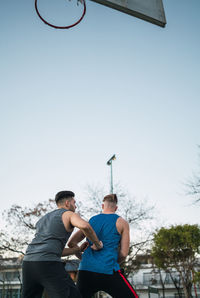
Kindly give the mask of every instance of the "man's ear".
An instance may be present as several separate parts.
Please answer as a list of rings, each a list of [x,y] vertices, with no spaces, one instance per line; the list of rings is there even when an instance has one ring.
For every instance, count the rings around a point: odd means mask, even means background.
[[[104,211],[104,204],[102,204],[102,208]]]
[[[118,207],[117,205],[115,208],[115,211],[117,211]]]
[[[65,203],[66,208],[68,208],[70,205],[70,201],[68,200],[66,200]]]

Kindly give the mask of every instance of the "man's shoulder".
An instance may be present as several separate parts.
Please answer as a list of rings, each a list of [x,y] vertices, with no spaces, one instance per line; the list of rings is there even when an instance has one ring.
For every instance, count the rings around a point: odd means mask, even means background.
[[[101,216],[102,214],[103,213],[98,213],[100,214],[97,214],[91,217],[90,220],[95,219]]]
[[[119,215],[118,218],[119,221],[127,222],[123,217]]]
[[[89,222],[94,222],[100,220],[101,216],[102,218],[102,213],[98,213],[100,214],[97,214],[93,216],[89,219]]]
[[[117,220],[117,224],[125,227],[128,227],[129,225],[128,221],[124,219],[124,218],[119,216]]]
[[[62,209],[57,209],[59,208],[51,210],[44,215],[45,216],[47,216],[58,212],[60,212],[58,211]]]
[[[119,215],[115,213],[113,214],[108,214],[101,213],[97,214],[91,217],[89,221],[90,223],[100,221],[112,221],[113,219],[117,221],[120,217]]]
[[[36,227],[40,227],[46,222],[51,221],[54,217],[54,215],[58,209],[53,209],[55,210],[50,211],[45,214],[37,221],[36,226]]]
[[[59,209],[55,209],[45,214],[41,219],[41,220],[44,219],[44,220],[47,219],[47,220],[49,219],[53,219],[59,217],[61,217],[64,213],[67,214],[64,212],[69,211],[66,213],[72,212],[63,208],[57,208]]]
[[[57,211],[55,210],[57,210],[59,209],[55,209],[53,210],[52,210],[43,215],[38,221],[38,222],[44,219],[49,217]]]

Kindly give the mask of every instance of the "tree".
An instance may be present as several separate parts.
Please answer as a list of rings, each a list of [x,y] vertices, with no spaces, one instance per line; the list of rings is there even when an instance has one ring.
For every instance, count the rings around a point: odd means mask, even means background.
[[[168,270],[168,272],[173,283],[177,291],[179,297],[181,298],[182,296],[181,287],[181,283],[180,274],[179,274],[176,272],[175,272]]]
[[[153,218],[152,214],[154,207],[148,205],[147,201],[142,201],[138,202],[134,197],[127,192],[126,192],[119,184],[115,185],[116,192],[118,199],[118,212],[122,217],[126,219],[131,226],[135,226],[139,229],[143,223]],[[99,186],[91,186],[87,186],[85,195],[86,199],[81,200],[77,203],[79,212],[81,216],[88,220],[92,216],[101,212],[102,200],[106,193],[103,187]]]
[[[200,171],[197,171],[197,172],[193,174],[192,178],[190,178],[188,182],[186,184],[188,190],[187,193],[188,195],[192,196],[193,200],[194,198],[194,203],[199,203],[200,201]],[[199,148],[200,150],[200,146],[198,146]],[[199,156],[200,158],[200,155]]]
[[[31,240],[35,232],[35,225],[39,218],[40,218],[46,213],[54,209],[55,205],[54,200],[50,199],[49,200],[36,204],[32,207],[23,207],[18,205],[14,205],[9,209],[3,212],[3,217],[6,223],[5,228],[0,230],[0,254],[4,255],[8,254],[18,256],[21,254],[23,255],[28,244]]]
[[[194,283],[198,285],[200,288],[200,271],[196,271],[198,272],[194,272],[193,279]]]
[[[180,277],[183,287],[185,295],[187,298],[191,297],[192,279],[192,273],[197,265],[197,255],[200,251],[200,229],[198,225],[188,225],[187,224],[183,225],[172,226],[169,228],[165,228],[163,227],[154,234],[154,238],[153,242],[152,253],[153,258],[156,265],[167,272],[171,271],[171,273],[174,268],[179,273]]]

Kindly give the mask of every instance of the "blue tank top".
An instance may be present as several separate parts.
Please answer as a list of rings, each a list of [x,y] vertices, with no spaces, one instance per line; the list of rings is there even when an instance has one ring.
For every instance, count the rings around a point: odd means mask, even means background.
[[[83,270],[107,274],[113,274],[113,271],[116,271],[120,269],[120,267],[117,261],[118,257],[118,249],[121,236],[118,232],[116,226],[116,222],[119,216],[115,214],[104,214],[102,213],[91,218],[89,222],[92,227],[96,233],[98,238],[103,242],[103,250],[95,251],[90,248],[90,245],[84,253],[78,270]],[[88,240],[91,246],[92,243]]]
[[[40,219],[36,224],[36,233],[34,238],[28,246],[26,253],[23,260],[26,261],[61,261],[62,252],[72,232],[67,232],[64,226],[62,219],[62,213],[69,211],[61,207],[61,209],[57,209],[47,214]]]

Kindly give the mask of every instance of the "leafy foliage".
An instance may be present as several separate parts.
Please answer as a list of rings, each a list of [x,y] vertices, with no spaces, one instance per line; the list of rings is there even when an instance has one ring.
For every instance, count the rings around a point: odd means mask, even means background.
[[[186,297],[191,297],[192,276],[192,272],[196,265],[196,257],[200,250],[200,228],[196,225],[190,225],[186,224],[184,225],[171,226],[169,229],[162,227],[158,232],[154,234],[154,241],[152,249],[152,255],[154,259],[155,264],[160,268],[165,270],[169,270],[175,268],[180,275],[181,281],[183,285]]]
[[[194,283],[196,283],[199,287],[200,285],[200,271],[196,272],[194,272],[194,278],[193,279]]]

